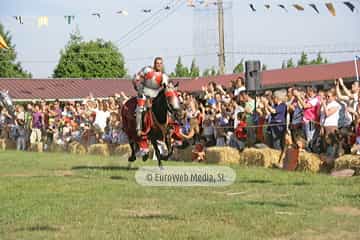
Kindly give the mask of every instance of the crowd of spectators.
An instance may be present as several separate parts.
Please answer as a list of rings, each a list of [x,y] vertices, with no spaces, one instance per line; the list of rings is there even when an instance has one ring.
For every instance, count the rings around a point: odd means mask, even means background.
[[[332,84],[326,87],[306,86],[296,86],[285,89],[258,91],[257,93],[246,91],[243,78],[240,77],[232,81],[230,88],[226,88],[211,81],[199,91],[195,93],[181,92],[179,96],[183,106],[181,133],[184,137],[183,145],[195,145],[196,149],[200,143],[205,147],[216,146],[229,146],[242,150],[246,147],[265,145],[275,149],[284,150],[290,141],[306,151],[322,154],[327,159],[334,159],[343,154],[360,154],[360,126],[359,83],[355,81],[348,90],[342,79],[338,79]],[[22,150],[30,149],[33,144],[42,142],[45,151],[52,144],[67,144],[72,141],[77,141],[87,146],[97,143],[106,143],[121,144],[127,142],[127,137],[122,128],[122,122],[120,114],[121,108],[129,97],[122,93],[103,100],[95,99],[90,96],[83,101],[53,102],[42,101],[16,105],[16,122],[12,121],[10,116],[4,107],[1,111],[0,118],[1,134],[2,138],[11,138],[17,142],[17,149]],[[203,155],[195,154],[197,160],[203,160]]]
[[[51,102],[47,102],[43,100],[22,104],[16,104],[15,109],[16,120],[14,121],[5,108],[2,108],[0,115],[0,120],[1,138],[16,140],[16,145],[18,150],[26,150],[33,149],[39,143],[43,145],[43,150],[48,150],[52,144],[66,145],[72,141],[77,141],[86,146],[98,143],[103,143],[122,144],[127,143],[127,137],[122,128],[122,120],[120,116],[121,107],[128,98],[124,93],[120,93],[106,99],[107,100],[96,99],[91,96],[82,101],[72,101],[62,102],[58,100]]]

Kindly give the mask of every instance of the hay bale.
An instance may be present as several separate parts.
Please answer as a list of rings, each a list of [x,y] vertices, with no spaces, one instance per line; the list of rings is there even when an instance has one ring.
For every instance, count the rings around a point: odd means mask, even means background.
[[[16,142],[9,139],[0,139],[0,149],[3,150],[16,149]]]
[[[299,155],[299,159],[298,163],[297,170],[302,171],[319,172],[321,167],[322,162],[319,155],[311,153],[305,152],[306,151],[301,151]]]
[[[206,163],[210,163],[229,164],[239,164],[240,156],[239,152],[237,149],[229,147],[211,147],[206,149],[205,155],[205,159]]]
[[[190,162],[192,161],[192,151],[193,147],[191,146],[190,146],[183,149],[178,149],[178,154],[180,157],[179,156],[179,161]]]
[[[86,147],[78,142],[74,141],[76,142],[73,142],[69,143],[68,147],[68,151],[73,154],[77,154],[82,155],[86,154],[87,150],[86,152]]]
[[[51,151],[49,152],[66,152],[66,148],[64,144],[60,144],[52,143],[50,146],[49,150]]]
[[[278,164],[281,152],[278,150],[273,149],[269,148],[255,149],[257,148],[245,148],[244,151],[240,153],[240,164],[242,164],[250,166],[255,166],[270,167],[274,165],[274,164]]]
[[[92,144],[88,149],[88,153],[92,155],[111,156],[110,155],[110,150],[108,144]]]
[[[117,146],[116,146],[114,150],[113,155],[119,156],[130,155],[131,153],[131,148],[129,144],[122,144]]]
[[[337,170],[347,169],[351,169],[355,170],[355,175],[360,175],[360,156],[358,155],[345,155],[338,158],[335,161],[335,165],[334,169]]]
[[[43,143],[41,142],[36,142],[38,143],[34,143],[30,145],[30,151],[37,152],[43,152]]]

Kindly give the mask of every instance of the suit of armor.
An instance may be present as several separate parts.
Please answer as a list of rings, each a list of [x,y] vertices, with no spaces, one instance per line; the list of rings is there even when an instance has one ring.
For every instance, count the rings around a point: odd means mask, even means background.
[[[136,128],[137,132],[142,131],[143,126],[142,125],[142,115],[150,106],[149,102],[158,95],[162,87],[165,87],[168,83],[168,76],[162,72],[156,71],[150,66],[145,67],[135,76],[134,83],[138,92],[137,98],[136,119]],[[148,102],[148,104],[145,103]]]

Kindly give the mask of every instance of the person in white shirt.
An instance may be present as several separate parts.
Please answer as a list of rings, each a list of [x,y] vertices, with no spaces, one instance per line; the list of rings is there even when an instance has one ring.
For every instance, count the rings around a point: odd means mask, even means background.
[[[96,109],[93,111],[97,114],[96,115],[94,123],[94,126],[100,130],[103,134],[105,128],[107,124],[107,120],[110,116],[110,112],[106,109],[104,108],[103,104],[99,104],[98,109]]]
[[[239,93],[246,90],[245,84],[244,82],[244,78],[240,76],[233,82],[234,86],[234,96],[240,95],[239,94]]]
[[[332,91],[328,91],[326,95],[326,101],[322,100],[321,103],[321,110],[324,117],[323,124],[325,132],[325,135],[329,135],[330,133],[334,133],[335,131],[338,127],[339,115],[340,105],[336,100],[336,93]]]

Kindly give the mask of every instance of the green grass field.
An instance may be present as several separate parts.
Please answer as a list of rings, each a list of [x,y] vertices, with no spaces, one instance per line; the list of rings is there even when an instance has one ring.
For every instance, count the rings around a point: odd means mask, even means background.
[[[240,166],[231,166],[236,172],[237,176],[235,184],[225,187],[142,187],[135,182],[135,170],[128,171],[126,160],[113,157],[83,156],[53,153],[28,153],[8,151],[0,153],[0,239],[159,239],[360,239],[360,177],[339,179],[324,175],[256,168],[248,168]],[[151,165],[156,166],[156,162],[150,160],[145,164],[138,160],[134,166]],[[184,163],[165,162],[165,165],[185,165]],[[195,167],[200,164],[188,164]]]

